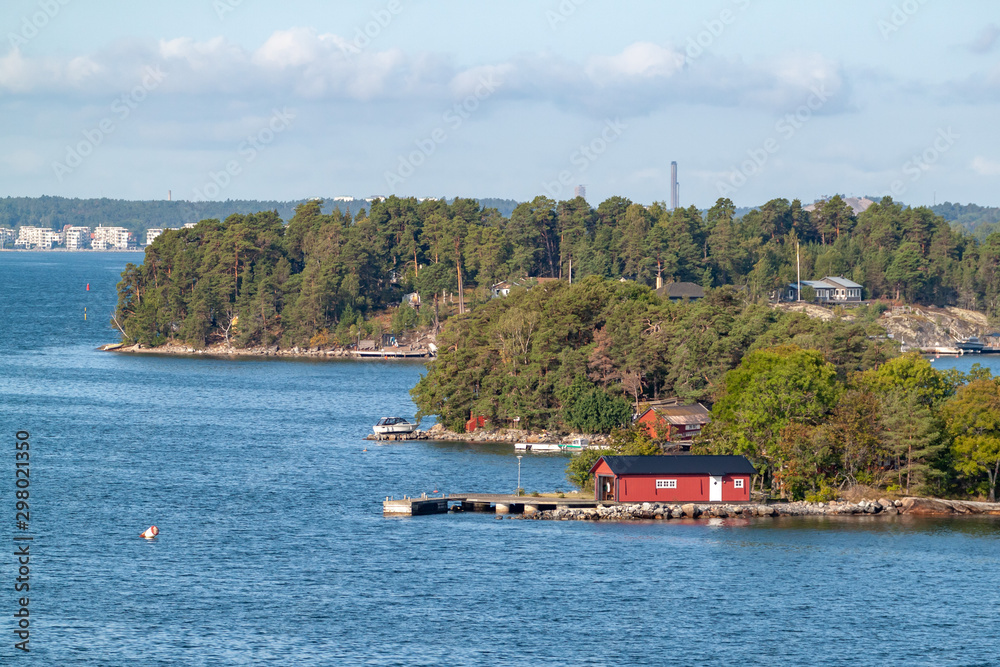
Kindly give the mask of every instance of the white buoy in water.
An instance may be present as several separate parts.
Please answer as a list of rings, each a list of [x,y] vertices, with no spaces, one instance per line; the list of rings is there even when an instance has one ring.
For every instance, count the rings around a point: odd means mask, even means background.
[[[154,524],[144,531],[145,532],[140,533],[140,536],[146,539],[152,539],[156,537],[159,532],[158,528]]]

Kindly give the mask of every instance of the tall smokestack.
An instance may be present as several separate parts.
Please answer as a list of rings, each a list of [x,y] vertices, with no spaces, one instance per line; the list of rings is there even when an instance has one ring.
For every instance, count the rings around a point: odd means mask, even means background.
[[[678,209],[679,203],[678,166],[676,161],[671,161],[671,210]]]
[[[168,201],[172,201],[172,191],[170,190],[168,190]]]

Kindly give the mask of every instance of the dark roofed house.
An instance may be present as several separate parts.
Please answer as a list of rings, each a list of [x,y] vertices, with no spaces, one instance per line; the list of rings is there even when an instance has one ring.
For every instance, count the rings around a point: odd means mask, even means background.
[[[657,295],[663,298],[668,298],[675,301],[682,299],[700,299],[705,297],[704,289],[699,284],[688,282],[677,282],[666,284],[656,290]]]
[[[595,500],[625,502],[750,502],[750,478],[757,471],[745,456],[678,455],[674,456],[603,456],[595,463],[590,472],[595,476]]]

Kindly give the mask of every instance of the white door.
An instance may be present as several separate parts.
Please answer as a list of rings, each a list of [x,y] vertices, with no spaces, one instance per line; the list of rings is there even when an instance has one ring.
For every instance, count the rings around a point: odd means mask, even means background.
[[[722,502],[722,476],[710,476],[710,502]]]

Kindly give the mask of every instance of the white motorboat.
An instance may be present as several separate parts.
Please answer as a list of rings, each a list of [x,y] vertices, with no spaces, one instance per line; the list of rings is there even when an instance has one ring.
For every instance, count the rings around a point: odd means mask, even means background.
[[[378,435],[397,434],[407,434],[412,433],[417,429],[417,424],[412,423],[401,417],[386,417],[379,420],[373,427],[373,431]]]
[[[591,444],[589,440],[585,438],[575,438],[570,443],[561,445],[561,448],[565,450],[576,451],[582,451],[591,448]]]
[[[515,451],[544,452],[556,452],[561,451],[562,447],[559,443],[531,443],[521,442],[519,443],[515,443]]]
[[[544,452],[556,452],[563,451],[578,452],[591,448],[590,440],[583,438],[576,438],[569,443],[529,443],[525,442],[515,443],[515,451]]]

